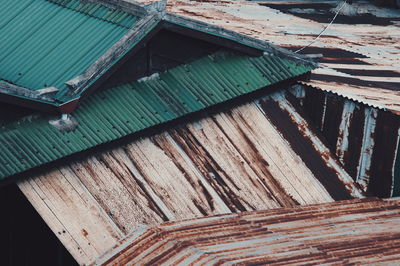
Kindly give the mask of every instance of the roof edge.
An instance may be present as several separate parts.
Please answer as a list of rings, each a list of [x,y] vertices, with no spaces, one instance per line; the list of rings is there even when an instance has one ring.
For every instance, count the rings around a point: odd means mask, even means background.
[[[48,102],[55,103],[55,95],[58,91],[58,89],[54,87],[45,88],[38,90],[31,90],[27,88],[13,84],[3,80],[0,80],[0,93],[4,94],[13,95],[17,97],[24,98],[29,98]]]
[[[110,68],[116,61],[122,57],[131,49],[134,44],[138,42],[149,32],[161,22],[162,18],[158,13],[152,13],[138,21],[132,29],[131,29],[116,43],[104,54],[99,58],[82,74],[66,82],[70,89],[70,96],[76,96],[83,92],[90,84],[96,80]]]

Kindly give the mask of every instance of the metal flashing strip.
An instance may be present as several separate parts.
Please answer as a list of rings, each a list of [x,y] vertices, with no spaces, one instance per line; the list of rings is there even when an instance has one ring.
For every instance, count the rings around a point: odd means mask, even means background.
[[[55,101],[54,97],[56,92],[58,92],[58,88],[46,88],[39,90],[34,91],[27,88],[22,87],[8,82],[0,79],[0,93],[13,95],[27,99],[28,98],[32,98],[37,100],[49,102],[54,103]]]
[[[82,74],[65,83],[71,88],[72,95],[79,95],[93,83],[97,79],[109,69],[113,65],[120,59],[148,33],[155,27],[156,27],[161,20],[161,18],[156,12],[145,17],[140,20],[135,24],[133,29],[128,32],[104,54],[98,59]]]

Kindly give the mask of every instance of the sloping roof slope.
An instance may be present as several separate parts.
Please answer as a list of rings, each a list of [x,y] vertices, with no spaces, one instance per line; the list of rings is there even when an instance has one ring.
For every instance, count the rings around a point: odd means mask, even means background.
[[[232,98],[252,92],[295,76],[300,76],[312,68],[272,55],[266,55],[255,58],[232,53],[217,53],[210,56],[153,76],[119,87],[103,91],[94,95],[79,109],[74,114],[74,118],[79,124],[75,130],[66,132],[52,125],[51,116],[43,115],[22,119],[16,122],[3,125],[0,129],[1,152],[0,157],[0,181],[8,177],[64,157],[131,134],[139,131],[177,118],[226,101]]]
[[[281,93],[269,94],[262,99],[236,107],[229,106],[228,110],[173,127],[161,133],[139,139],[131,139],[126,143],[90,152],[74,161],[64,160],[57,168],[43,169],[39,174],[20,181],[19,187],[56,235],[79,263],[85,264],[107,251],[119,240],[142,225],[153,225],[163,222],[234,212],[258,210],[326,202],[363,197],[363,193],[353,182],[351,178],[300,113],[301,109],[293,105],[288,97]]]
[[[395,264],[400,258],[400,200],[385,201],[377,199],[364,199],[298,207],[283,209],[267,210],[225,215],[182,221],[165,223],[154,227],[143,228],[132,233],[109,252],[95,261],[92,265],[125,265],[162,264],[175,265],[180,263],[184,265],[245,264],[291,265],[296,264]]]
[[[77,0],[22,0],[18,1],[4,1],[0,13],[1,20],[0,27],[0,39],[1,43],[0,50],[0,82],[7,82],[32,91],[31,94],[22,95],[28,98],[35,95],[40,98],[40,90],[53,87],[58,89],[55,98],[56,102],[64,98],[69,90],[65,82],[76,77],[83,72],[118,41],[121,37],[125,35],[138,19],[131,14],[118,10],[112,10],[100,4]],[[41,100],[48,99],[42,96]]]

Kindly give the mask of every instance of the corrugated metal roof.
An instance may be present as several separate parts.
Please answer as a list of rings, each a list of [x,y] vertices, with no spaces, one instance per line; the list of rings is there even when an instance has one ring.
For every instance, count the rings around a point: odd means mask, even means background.
[[[326,202],[336,200],[363,197],[363,193],[353,182],[334,155],[325,145],[300,113],[300,109],[291,103],[290,97],[280,93],[276,93],[265,98],[236,107],[226,106],[228,110],[185,124],[177,125],[159,134],[140,139],[129,139],[127,143],[113,145],[106,149],[99,149],[71,161],[65,160],[56,168],[42,169],[38,175],[19,182],[19,187],[50,227],[79,263],[85,264],[103,253],[126,235],[142,225],[153,225],[165,221],[171,221],[234,212],[258,210]]]
[[[218,27],[165,12],[160,3],[153,5],[145,6],[126,1],[105,1],[53,0],[49,1],[45,0],[35,1],[7,1],[2,14],[4,21],[0,25],[0,30],[2,45],[0,51],[3,55],[0,59],[0,63],[6,67],[0,70],[0,91],[3,96],[1,100],[33,108],[70,113],[75,109],[81,98],[98,88],[110,75],[120,67],[120,63],[137,50],[141,42],[147,41],[146,37],[164,28],[191,35],[195,32],[199,37],[231,49],[255,55],[261,55],[263,51],[300,61],[305,64],[311,65],[308,59],[265,42]]]
[[[325,137],[331,150],[336,153],[346,170],[353,178],[370,196],[384,197],[384,198],[398,195],[399,187],[399,173],[395,163],[399,156],[398,149],[398,145],[400,138],[400,116],[393,113],[375,108],[308,86],[295,85],[291,91],[297,98],[299,104],[313,123]]]
[[[273,55],[266,55],[254,58],[243,55],[221,52],[193,62],[133,83],[116,88],[100,92],[94,95],[78,110],[73,114],[79,125],[75,130],[68,132],[62,131],[51,125],[51,117],[44,115],[22,120],[2,126],[0,130],[0,142],[2,146],[0,157],[0,180],[13,175],[87,149],[128,135],[158,124],[175,119],[182,116],[254,91],[276,83],[308,72],[311,68]]]
[[[320,62],[333,70],[318,69],[314,74],[320,74],[317,79],[313,77],[308,84],[323,90],[333,92],[357,101],[382,109],[386,109],[398,114],[400,110],[399,71],[400,47],[396,44],[400,43],[399,30],[400,10],[386,9],[363,3],[354,3],[358,16],[351,17],[343,15],[308,49],[301,52],[307,54],[321,54]],[[265,7],[253,2],[233,1],[224,1],[220,3],[212,3],[188,1],[184,5],[179,1],[169,1],[168,11],[227,28],[258,39],[266,39],[273,44],[296,50],[311,43],[322,30],[334,15],[330,10],[335,7],[336,1],[317,3],[313,1],[301,1],[297,3],[290,1],[258,1]]]
[[[400,231],[399,227],[400,219],[400,200],[385,201],[377,199],[364,199],[282,209],[267,210],[225,215],[175,222],[171,222],[152,227],[143,228],[132,233],[106,254],[96,260],[92,265],[123,265],[164,264],[171,265],[182,264],[186,265],[233,264],[266,264],[270,265],[317,264],[396,264],[400,258]]]
[[[6,1],[2,3],[0,30],[0,65],[0,80],[8,82],[32,90],[37,90],[50,87],[55,87],[59,89],[58,96],[62,96],[68,89],[65,82],[82,73],[126,33],[137,22],[137,17],[119,10],[112,10],[96,3],[76,0],[22,0],[18,1]]]

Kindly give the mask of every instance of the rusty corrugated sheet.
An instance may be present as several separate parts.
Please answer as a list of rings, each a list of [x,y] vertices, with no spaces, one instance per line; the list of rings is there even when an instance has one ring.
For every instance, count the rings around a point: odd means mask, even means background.
[[[363,16],[349,17],[344,16],[330,27],[318,41],[301,53],[308,54],[321,54],[322,58],[318,59],[322,64],[331,69],[318,69],[308,84],[323,90],[328,91],[380,108],[385,108],[396,113],[400,113],[400,74],[399,70],[400,48],[399,25],[400,11],[379,8],[366,4],[358,4],[357,10]],[[198,1],[177,1],[169,1],[169,11],[208,22],[257,38],[267,40],[277,45],[296,50],[311,43],[334,15],[330,10],[335,3],[321,4],[321,8],[315,8],[320,4],[304,1],[295,5],[290,1],[259,1],[263,6],[253,2],[233,1],[214,2],[210,3]]]
[[[317,42],[301,52],[305,54],[319,55],[317,59],[324,67],[313,71],[310,81],[303,83],[317,89],[322,92],[309,90],[304,104],[307,114],[323,133],[331,150],[336,153],[347,170],[368,193],[378,196],[391,196],[396,189],[393,185],[400,183],[395,181],[395,176],[400,176],[393,165],[397,155],[398,129],[398,119],[387,114],[386,110],[398,115],[400,111],[400,45],[399,29],[400,11],[378,8],[368,4],[357,4],[357,12],[362,14],[355,17],[341,15]],[[316,3],[312,1],[304,1],[295,4],[290,1],[258,1],[262,6],[253,3],[237,1],[225,1],[221,3],[215,3],[171,1],[168,8],[173,12],[207,21],[258,38],[264,39],[293,50],[296,50],[312,42],[334,15],[330,10],[335,3]],[[327,97],[324,92],[330,92],[350,99],[349,102],[339,97]],[[388,124],[381,124],[384,119]]]
[[[361,185],[368,195],[383,197],[389,197],[395,195],[395,185],[399,183],[395,181],[397,172],[395,165],[398,152],[399,133],[400,127],[400,116],[387,111],[381,110],[359,103],[352,101],[334,94],[324,92],[312,87],[296,86],[292,91],[304,111],[310,119],[322,133],[326,139],[331,150],[335,152],[349,174]]]
[[[253,102],[235,108],[226,106],[227,110],[187,124],[179,125],[160,134],[114,146],[108,150],[98,150],[74,162],[66,162],[57,168],[20,182],[19,186],[43,218],[79,263],[86,263],[100,255],[130,232],[143,225],[152,225],[167,221],[173,221],[204,216],[326,202],[343,199],[363,197],[363,194],[335,157],[300,113],[294,102],[281,93],[276,93]]]
[[[248,265],[273,264],[271,265],[304,264],[396,264],[400,258],[400,200],[385,201],[376,199],[364,199],[284,209],[267,210],[217,216],[176,222],[165,223],[154,227],[143,228],[129,235],[110,251],[96,260],[92,265],[141,265],[145,264],[154,265],[158,264],[173,265],[179,264],[188,265],[233,264]]]

